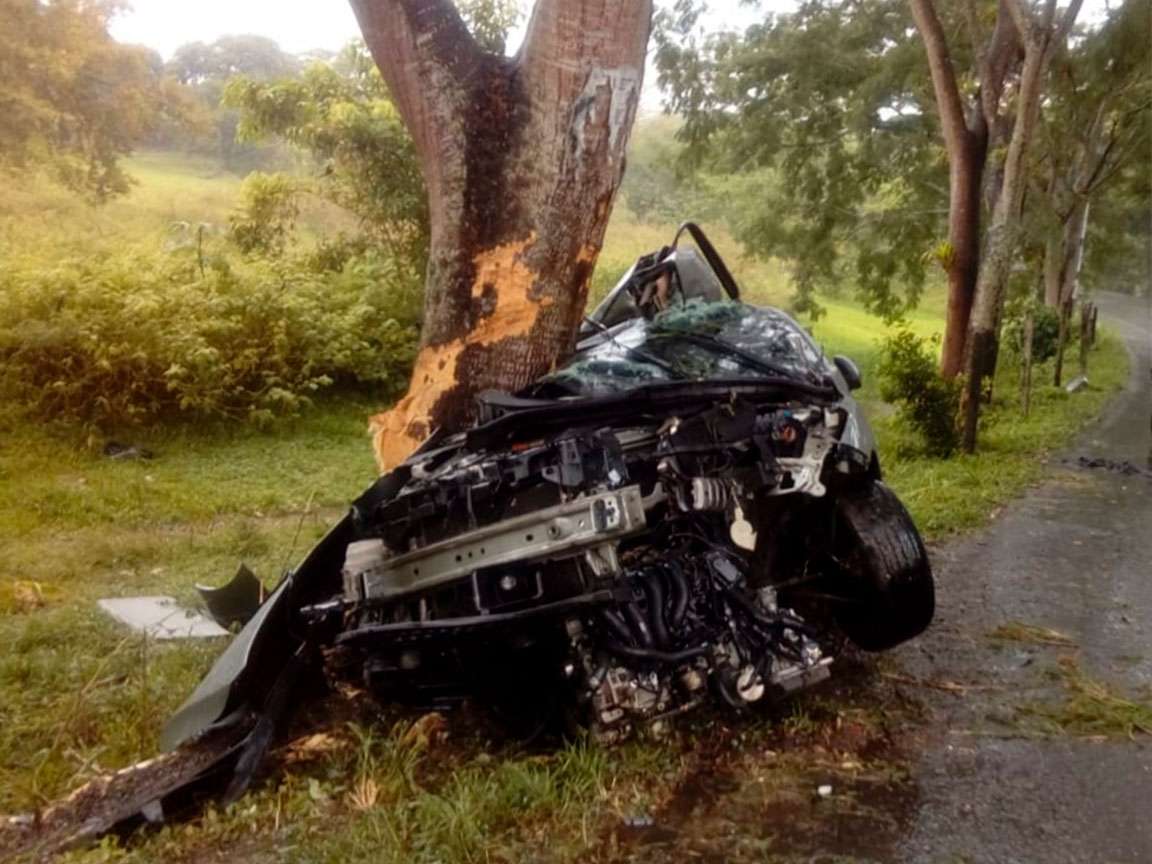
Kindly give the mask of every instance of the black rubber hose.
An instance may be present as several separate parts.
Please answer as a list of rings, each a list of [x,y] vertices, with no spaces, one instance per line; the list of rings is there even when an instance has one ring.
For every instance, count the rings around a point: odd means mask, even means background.
[[[736,687],[736,674],[729,669],[723,669],[713,676],[714,688],[728,706],[737,710],[747,709],[749,703],[739,696]]]
[[[610,652],[621,656],[635,659],[654,660],[670,663],[679,663],[703,655],[709,650],[709,646],[703,645],[676,651],[665,651],[647,648],[634,648],[610,641],[606,641],[603,646]]]
[[[819,631],[791,616],[781,615],[775,619],[769,618],[760,613],[748,599],[737,591],[729,589],[726,594],[737,603],[745,613],[749,615],[752,619],[761,625],[775,629],[786,627],[797,631],[811,638],[818,639],[820,635]]]
[[[687,611],[689,600],[689,589],[687,581],[679,567],[675,565],[671,565],[663,569],[663,573],[667,576],[669,582],[671,602],[671,610],[668,623],[671,632],[678,633],[682,625]]]
[[[629,624],[633,640],[639,643],[643,648],[653,648],[652,634],[644,617],[636,603],[628,603],[623,608]]]
[[[656,648],[670,648],[671,642],[664,608],[665,596],[663,586],[658,573],[653,570],[649,570],[646,578],[642,581],[641,586],[647,602],[649,623]]]
[[[632,641],[634,637],[631,630],[619,612],[613,609],[604,609],[601,614],[602,619],[609,629],[620,639],[626,642]]]

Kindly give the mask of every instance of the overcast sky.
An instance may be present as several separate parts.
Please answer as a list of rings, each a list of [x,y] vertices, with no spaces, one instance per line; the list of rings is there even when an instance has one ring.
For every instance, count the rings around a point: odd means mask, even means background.
[[[167,58],[182,44],[194,41],[211,41],[225,34],[260,34],[274,39],[288,52],[300,52],[316,48],[337,50],[360,34],[348,0],[198,0],[194,3],[175,3],[170,0],[129,0],[133,8],[124,12],[113,22],[112,33],[119,41],[144,44],[156,49]],[[741,26],[761,14],[741,4],[739,0],[711,0],[709,20],[713,26]],[[795,5],[794,0],[762,0],[761,7],[787,10]],[[527,10],[532,3],[522,1]]]
[[[293,53],[314,49],[338,50],[360,34],[347,0],[199,0],[193,3],[176,3],[171,0],[129,0],[133,8],[122,13],[113,23],[112,32],[119,41],[144,44],[156,49],[167,58],[179,45],[194,41],[211,41],[224,34],[257,34],[271,37],[286,50]],[[795,6],[795,0],[760,0],[759,11],[738,0],[710,0],[707,22],[711,28],[741,27],[756,19],[764,10],[787,11]],[[1080,20],[1092,20],[1100,16],[1108,0],[1086,0]],[[520,0],[526,9],[531,7],[531,0]]]

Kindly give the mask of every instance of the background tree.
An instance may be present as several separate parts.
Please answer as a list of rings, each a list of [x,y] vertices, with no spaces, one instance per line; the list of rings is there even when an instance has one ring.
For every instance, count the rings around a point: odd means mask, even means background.
[[[0,145],[0,166],[43,166],[64,183],[99,200],[127,191],[129,182],[118,161],[146,137],[163,108],[165,92],[160,85],[160,58],[148,49],[117,44],[107,33],[108,21],[116,6],[112,3],[42,2],[35,0],[0,0]]]
[[[998,334],[1009,275],[1018,249],[1030,149],[1052,56],[1063,46],[1079,12],[1083,0],[1072,0],[1063,13],[1058,15],[1055,0],[1045,0],[1038,10],[1025,0],[1001,0],[1001,9],[1007,7],[1024,49],[1024,58],[1012,108],[1014,119],[1003,167],[1001,188],[993,207],[982,254],[976,293],[971,314],[965,367],[966,393],[961,443],[965,452],[975,452],[981,399],[985,383],[995,372]]]
[[[273,154],[266,150],[261,152],[250,142],[238,139],[239,113],[237,109],[223,103],[224,90],[229,80],[239,76],[254,82],[269,82],[294,77],[304,66],[299,59],[283,51],[274,40],[259,35],[227,35],[211,43],[195,42],[180,46],[165,66],[166,75],[195,95],[200,111],[199,123],[191,129],[202,134],[187,138],[187,149],[210,153],[218,158],[226,170],[242,173],[257,167],[267,168],[273,160]]]
[[[587,290],[624,165],[624,154],[638,101],[651,16],[650,0],[607,0],[603,2],[538,0],[528,24],[524,44],[514,59],[483,50],[449,0],[351,0],[365,38],[413,140],[429,196],[430,245],[421,346],[408,395],[389,412],[374,418],[376,452],[382,468],[401,460],[431,431],[457,428],[472,416],[472,395],[485,388],[517,389],[548,369],[570,350],[585,304]]]
[[[224,105],[239,110],[239,137],[246,141],[275,136],[310,154],[316,171],[319,192],[358,217],[362,233],[345,244],[351,252],[369,245],[377,247],[419,275],[425,270],[429,237],[427,200],[414,146],[365,47],[351,44],[333,63],[313,63],[298,77],[267,82],[243,76],[231,79],[224,90]]]
[[[803,3],[794,14],[770,17],[741,33],[701,34],[699,5],[678,3],[678,13],[660,18],[656,60],[670,109],[685,117],[680,133],[692,163],[716,174],[741,174],[754,188],[735,220],[734,232],[748,250],[762,257],[780,257],[791,264],[799,311],[816,311],[815,290],[833,290],[843,281],[854,282],[862,299],[875,311],[892,315],[915,303],[926,276],[929,253],[939,232],[947,195],[935,127],[923,107],[929,96],[919,47],[907,37],[911,27],[906,4],[898,0],[866,0],[862,3],[820,2]]]
[[[1152,66],[1149,55],[1149,38],[1152,33],[1152,0],[1128,0],[1112,12],[1101,28],[1054,57],[1048,100],[1041,110],[1032,186],[1038,198],[1044,246],[1044,303],[1061,308],[1071,300],[1087,231],[1090,203],[1134,161],[1144,161],[1152,144],[1148,117],[1152,114]]]
[[[988,154],[1002,142],[1007,126],[1002,98],[1009,75],[1016,67],[1021,49],[1017,26],[1004,1],[997,2],[993,27],[986,31],[982,21],[984,8],[974,0],[962,0],[964,31],[971,48],[967,80],[958,73],[954,44],[960,41],[955,36],[950,40],[934,0],[908,0],[927,59],[941,134],[949,164],[948,243],[942,257],[949,281],[947,319],[941,355],[941,373],[952,378],[962,369],[966,354],[970,318],[976,295],[981,261],[981,200],[984,196],[992,206],[999,197],[1001,179],[997,173],[989,173]]]

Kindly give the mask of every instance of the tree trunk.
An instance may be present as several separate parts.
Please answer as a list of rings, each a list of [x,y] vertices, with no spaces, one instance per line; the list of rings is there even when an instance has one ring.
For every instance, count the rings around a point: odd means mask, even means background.
[[[967,118],[945,33],[932,0],[910,0],[910,8],[925,49],[949,165],[950,176],[949,205],[949,255],[946,264],[948,291],[945,331],[941,355],[941,374],[948,378],[954,377],[962,370],[968,326],[977,280],[979,253],[981,191],[987,152],[987,126],[977,108],[973,115],[980,121],[973,130]]]
[[[1071,207],[1058,229],[1051,232],[1046,243],[1044,264],[1045,282],[1044,300],[1047,306],[1058,308],[1063,301],[1075,295],[1075,288],[1082,259],[1089,209],[1089,199],[1080,196]]]
[[[1023,341],[1021,357],[1021,410],[1024,417],[1029,416],[1032,384],[1033,348],[1034,344],[1034,317],[1033,308],[1031,304],[1026,308],[1023,326]]]
[[[1093,304],[1084,301],[1081,305],[1079,359],[1079,375],[1087,377],[1088,371],[1088,356],[1091,334],[1091,325],[1094,308]]]
[[[515,59],[486,53],[475,44],[450,0],[351,0],[364,36],[417,147],[428,192],[431,236],[421,344],[407,395],[392,409],[371,419],[375,450],[382,471],[397,465],[434,430],[458,430],[473,418],[475,394],[485,389],[516,390],[552,368],[571,348],[585,305],[588,286],[624,167],[624,153],[638,101],[651,18],[651,0],[538,0],[522,47]]]
[[[1026,161],[1039,110],[1044,82],[1053,46],[1065,38],[1080,7],[1082,0],[1073,0],[1058,27],[1053,24],[1055,2],[1047,3],[1044,22],[1029,19],[1023,0],[1008,0],[1007,5],[1018,19],[1018,30],[1024,35],[1025,55],[1016,101],[1016,115],[1004,164],[1002,188],[993,210],[982,259],[969,330],[969,348],[965,371],[967,376],[961,443],[964,452],[975,453],[981,398],[986,379],[995,372],[997,328],[1001,315],[1007,283],[1015,257],[1026,181]]]
[[[1068,299],[1062,303],[1059,310],[1060,314],[1059,319],[1056,350],[1053,375],[1053,386],[1058,387],[1062,385],[1064,357],[1073,310],[1074,300]]]
[[[962,371],[969,323],[979,271],[981,195],[983,170],[986,160],[986,139],[966,133],[963,141],[955,143],[955,155],[950,156],[949,239],[950,255],[947,270],[948,288],[945,329],[941,355],[940,372],[944,378],[953,378]]]

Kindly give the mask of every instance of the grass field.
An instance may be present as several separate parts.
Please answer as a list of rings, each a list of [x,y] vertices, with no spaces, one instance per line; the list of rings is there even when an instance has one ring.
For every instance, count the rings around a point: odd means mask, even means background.
[[[163,720],[208,668],[220,645],[155,645],[129,636],[94,609],[99,596],[168,593],[191,603],[194,583],[224,580],[242,559],[269,582],[301,555],[374,475],[364,418],[380,405],[337,399],[270,431],[223,427],[157,430],[130,441],[155,451],[154,460],[109,460],[69,433],[26,427],[7,430],[0,442],[0,744],[0,814],[33,810],[81,782],[152,753]],[[355,725],[328,729],[326,738],[237,806],[120,849],[115,842],[72,856],[84,861],[197,859],[234,847],[250,860],[349,861],[515,861],[534,851],[541,860],[583,860],[580,850],[603,839],[606,824],[656,807],[707,749],[708,732],[684,733],[676,747],[640,742],[612,752],[581,743],[547,755],[497,749],[481,738],[468,738],[442,750],[406,725],[400,734],[357,715]],[[980,455],[940,461],[908,454],[904,437],[877,397],[872,373],[884,324],[846,299],[824,299],[829,313],[812,327],[828,352],[853,355],[865,372],[864,400],[876,418],[888,478],[932,538],[977,525],[1044,471],[1044,456],[1070,439],[1126,378],[1126,354],[1107,335],[1092,356],[1092,388],[1071,396],[1052,388],[1038,388],[1029,419],[1018,417],[1011,369],[1004,371]],[[106,244],[158,242],[172,221],[221,223],[235,199],[239,181],[198,163],[147,154],[129,166],[141,184],[129,197],[99,211],[79,205],[63,193],[7,200],[0,212],[0,240],[16,247],[51,233],[58,245],[37,251],[42,256],[80,254]],[[601,266],[605,273],[621,271],[638,254],[668,241],[670,229],[642,225],[621,215],[610,228]],[[782,266],[745,260],[718,231],[720,252],[730,255],[750,300],[782,302],[788,294]],[[801,699],[783,726],[817,741],[862,707]],[[909,325],[925,336],[941,329],[941,294],[930,291]],[[306,215],[318,231],[339,217],[321,210]]]

